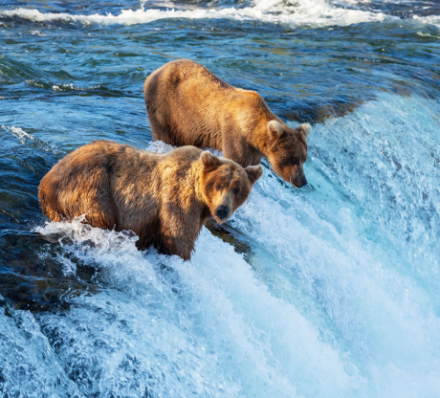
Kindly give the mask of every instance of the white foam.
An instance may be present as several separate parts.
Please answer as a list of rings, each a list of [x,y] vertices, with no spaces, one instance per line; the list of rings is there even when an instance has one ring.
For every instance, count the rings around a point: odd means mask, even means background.
[[[147,150],[153,152],[162,153],[166,153],[174,149],[175,149],[175,147],[171,145],[167,144],[162,141],[153,141],[151,142],[150,142],[146,149]]]
[[[182,397],[194,391],[200,396],[238,397],[244,395],[255,397],[297,397],[303,391],[316,391],[315,397],[321,397],[323,392],[333,395],[349,393],[361,380],[353,366],[349,376],[338,351],[320,340],[319,333],[294,306],[273,296],[264,285],[254,278],[252,269],[234,249],[203,228],[192,261],[184,262],[180,258],[158,255],[153,249],[144,254],[136,249],[133,239],[117,233],[88,227],[76,221],[69,223],[50,223],[38,231],[45,234],[62,233],[73,239],[73,243],[64,241],[63,248],[67,258],[73,256],[82,262],[100,269],[99,280],[117,288],[117,290],[82,298],[78,304],[85,301],[86,307],[73,309],[62,319],[57,315],[43,315],[41,321],[47,334],[48,329],[61,336],[56,342],[60,361],[65,369],[72,360],[79,367],[86,366],[81,371],[93,387],[88,393],[95,392],[102,386],[108,388],[109,383],[122,394],[123,379],[130,379],[133,386],[142,378],[148,383],[147,373],[153,378],[160,377],[160,385],[155,384],[154,393],[160,396],[163,392],[178,391]],[[136,373],[125,373],[120,365],[128,355],[136,365]],[[92,362],[95,374],[90,373],[87,368]],[[126,329],[119,326],[121,322],[130,326]],[[86,323],[87,330],[77,327]]]
[[[440,28],[440,16],[436,15],[426,16],[423,17],[415,15],[414,17],[413,15],[413,19],[423,24],[428,24],[436,26],[438,28]],[[427,34],[421,34],[421,36],[430,36]],[[439,38],[438,34],[437,36],[433,36],[438,39]]]
[[[54,85],[52,86],[52,90],[56,92],[75,91],[79,91],[92,90],[100,87],[99,85],[95,86],[86,87],[84,88],[75,86],[72,84],[60,84],[58,85]]]
[[[51,396],[81,396],[79,389],[66,375],[59,363],[47,339],[41,332],[39,325],[29,311],[13,311],[0,308],[0,355],[2,359],[2,365],[0,369],[0,392],[10,396],[19,396],[34,397],[46,395]]]
[[[11,131],[15,136],[17,136],[21,144],[23,144],[28,140],[34,140],[35,138],[26,132],[22,129],[18,127],[12,126],[13,127],[0,126],[7,130]]]
[[[4,130],[12,132],[14,136],[18,138],[21,144],[26,145],[30,144],[38,146],[41,150],[46,152],[50,152],[54,154],[63,154],[66,152],[55,145],[41,140],[35,137],[28,133],[20,127],[12,126],[6,126],[0,124],[0,128],[4,129]]]
[[[30,31],[30,33],[31,35],[43,37],[47,35],[46,34],[37,30],[32,30],[34,31]]]
[[[278,0],[257,0],[252,6],[238,9],[234,8],[194,8],[186,10],[177,8],[166,10],[152,9],[122,10],[118,16],[110,13],[106,15],[95,14],[89,15],[72,15],[64,13],[43,13],[35,9],[28,9],[20,8],[2,11],[0,15],[12,17],[19,17],[35,21],[48,21],[61,20],[79,22],[86,24],[96,23],[109,25],[114,24],[130,25],[148,23],[159,19],[178,18],[200,19],[221,18],[226,18],[240,20],[258,20],[266,22],[294,24],[309,24],[322,26],[333,25],[347,25],[364,22],[381,21],[388,17],[381,13],[368,12],[334,7],[322,0],[301,0],[293,4]]]

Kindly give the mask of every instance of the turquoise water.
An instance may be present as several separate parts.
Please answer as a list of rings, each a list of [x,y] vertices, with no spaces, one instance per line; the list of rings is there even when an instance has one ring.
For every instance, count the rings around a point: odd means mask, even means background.
[[[94,2],[90,5],[74,2],[0,0],[0,397],[15,397],[438,397],[440,393],[440,136],[440,5],[433,1],[296,1],[258,0],[148,1]],[[313,126],[305,170],[309,184],[300,190],[289,186],[272,173],[268,164],[248,200],[221,231],[210,225],[202,230],[191,262],[161,255],[153,250],[137,252],[132,235],[98,230],[79,224],[48,223],[41,213],[36,191],[41,178],[58,160],[77,147],[96,139],[110,139],[163,153],[173,148],[161,143],[153,143],[143,100],[142,86],[146,76],[164,63],[181,57],[199,61],[229,83],[261,93],[275,114],[293,127],[307,121]]]

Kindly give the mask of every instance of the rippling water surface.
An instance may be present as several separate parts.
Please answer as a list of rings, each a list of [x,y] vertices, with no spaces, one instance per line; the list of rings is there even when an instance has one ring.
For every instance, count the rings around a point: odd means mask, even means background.
[[[0,0],[0,397],[424,397],[440,397],[440,6],[436,1],[210,0],[73,2]],[[147,75],[168,61],[181,58],[196,60],[233,85],[258,91],[276,114],[292,126],[307,121],[313,125],[305,168],[309,185],[299,190],[286,185],[265,165],[265,173],[248,200],[222,231],[210,225],[202,230],[191,262],[157,254],[153,249],[137,252],[131,234],[97,230],[78,223],[47,223],[40,210],[36,191],[41,178],[57,161],[76,148],[95,139],[109,139],[161,152],[172,148],[152,140],[143,100],[142,85]]]

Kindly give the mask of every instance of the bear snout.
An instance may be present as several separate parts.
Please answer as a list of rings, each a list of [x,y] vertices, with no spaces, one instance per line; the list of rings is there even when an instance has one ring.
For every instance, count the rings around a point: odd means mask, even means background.
[[[224,205],[221,205],[217,207],[215,211],[215,214],[218,219],[223,220],[227,218],[229,214],[229,209],[228,207]]]
[[[293,185],[297,188],[300,188],[308,184],[306,177],[303,175],[298,177],[297,176],[293,177],[291,177],[290,181],[292,185]]]

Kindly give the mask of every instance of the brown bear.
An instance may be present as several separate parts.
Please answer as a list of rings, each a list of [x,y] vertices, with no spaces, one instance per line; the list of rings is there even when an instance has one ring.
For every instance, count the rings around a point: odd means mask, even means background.
[[[223,81],[201,65],[189,60],[171,61],[154,72],[144,82],[144,94],[148,116],[154,138],[175,146],[192,145],[202,148],[209,147],[223,152],[224,157],[232,160],[244,167],[259,164],[263,155],[267,158],[278,175],[296,187],[301,187],[308,183],[304,174],[303,164],[306,160],[308,147],[306,139],[311,130],[310,124],[304,124],[295,129],[290,128],[272,113],[261,96],[257,92],[236,88]]]
[[[250,166],[244,169],[233,161],[222,159],[192,146],[181,147],[165,154],[154,153],[110,141],[95,141],[76,150],[57,163],[43,178],[39,187],[39,198],[43,212],[51,221],[61,221],[85,214],[87,223],[103,229],[130,230],[138,235],[137,247],[141,249],[153,245],[161,252],[167,254],[177,254],[185,260],[190,258],[197,237],[205,220],[212,216],[219,223],[224,223],[247,198],[253,185],[262,176],[262,166]]]

